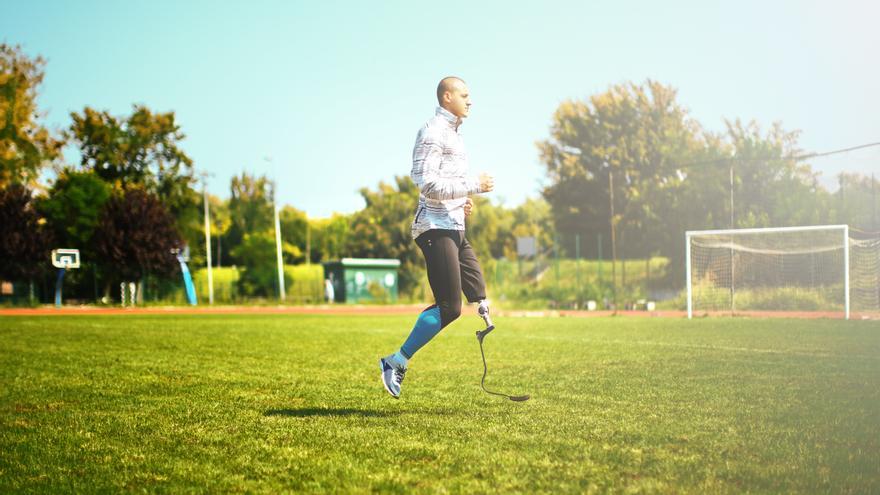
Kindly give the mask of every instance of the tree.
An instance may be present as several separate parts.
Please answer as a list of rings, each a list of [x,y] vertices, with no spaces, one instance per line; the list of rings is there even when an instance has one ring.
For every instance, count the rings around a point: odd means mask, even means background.
[[[208,198],[211,227],[211,232],[213,255],[213,261],[216,266],[221,266],[223,256],[225,247],[221,240],[226,236],[231,224],[231,220],[228,202],[214,195],[208,194]]]
[[[91,172],[80,172],[70,169],[64,169],[50,188],[48,196],[39,203],[39,208],[47,220],[57,242],[63,247],[80,249],[82,260],[95,260],[92,239],[104,205],[111,195],[111,187]]]
[[[349,240],[352,235],[352,226],[353,216],[335,213],[330,218],[314,219],[309,220],[311,240],[311,262],[320,262],[339,259],[352,253],[349,250]]]
[[[91,172],[81,172],[68,168],[60,170],[47,195],[38,199],[37,208],[47,220],[47,226],[52,232],[56,248],[75,248],[80,251],[81,269],[69,272],[65,279],[65,292],[78,297],[96,295],[98,256],[94,248],[93,237],[104,205],[110,196],[112,187]]]
[[[126,189],[132,186],[139,187],[159,197],[175,219],[184,240],[201,255],[199,237],[204,235],[200,222],[200,211],[201,195],[193,189],[194,182],[192,161],[178,145],[185,137],[176,121],[174,112],[154,113],[145,106],[135,105],[130,115],[117,118],[104,111],[99,112],[87,106],[82,113],[71,113],[72,123],[67,135],[80,146],[81,166],[115,187]]]
[[[412,239],[411,224],[413,215],[418,203],[419,190],[409,176],[396,176],[395,181],[396,186],[380,182],[376,192],[363,187],[360,192],[366,204],[364,208],[353,215],[347,251],[353,256],[358,257],[399,259],[401,263],[399,274],[399,287],[401,292],[409,292],[420,283],[423,273],[421,255],[418,248]]]
[[[82,113],[71,112],[72,124],[68,133],[80,146],[82,165],[110,183],[143,185],[152,193],[164,192],[163,196],[169,199],[179,194],[180,189],[190,186],[194,181],[192,174],[192,160],[177,146],[185,137],[176,122],[174,112],[154,113],[144,106],[134,105],[132,114],[118,119],[105,111],[100,112],[86,106]]]
[[[8,280],[28,280],[32,282],[35,277],[49,268],[50,256],[51,234],[35,208],[31,192],[22,184],[10,184],[0,190],[0,278]]]
[[[506,253],[507,257],[516,257],[516,245],[515,241],[517,237],[536,237],[539,249],[546,250],[554,241],[554,232],[556,231],[550,205],[544,199],[534,199],[530,198],[512,210],[512,228],[509,235],[511,242],[507,248]]]
[[[277,266],[275,237],[273,232],[266,230],[244,234],[242,241],[231,253],[241,264],[238,286],[241,293],[248,296],[273,297],[277,296]],[[286,277],[285,279],[286,286],[290,281]]]
[[[224,239],[224,244],[232,262],[239,266],[241,271],[238,282],[240,293],[250,296],[273,296],[277,294],[277,265],[275,241],[273,204],[274,186],[265,176],[258,177],[245,173],[231,179],[231,197],[228,203],[230,224]]]
[[[477,195],[472,197],[474,204],[472,214],[466,218],[467,239],[484,265],[489,259],[503,257],[512,246],[515,250],[515,239],[512,233],[513,221],[512,212],[499,205],[494,205],[489,199],[484,196]]]
[[[776,122],[765,134],[755,122],[726,121],[726,132],[717,134],[704,131],[675,100],[676,94],[672,88],[650,81],[643,85],[617,85],[585,102],[569,101],[561,104],[554,117],[550,139],[538,144],[550,183],[543,193],[552,208],[557,227],[565,234],[599,232],[608,241],[611,222],[615,224],[620,257],[648,257],[659,253],[669,258],[673,269],[666,273],[678,280],[683,280],[683,242],[685,230],[798,225],[824,223],[832,219],[828,195],[818,185],[816,175],[807,164],[796,161],[798,132],[787,132]],[[611,220],[609,190],[613,181],[614,216]],[[585,252],[594,256],[591,242]]]
[[[282,249],[285,263],[295,264],[304,262],[311,234],[309,222],[306,213],[291,206],[285,206],[279,213],[279,219],[282,235]]]
[[[726,121],[729,146],[733,151],[734,193],[734,220],[736,228],[807,225],[825,223],[829,215],[818,193],[817,177],[809,165],[800,163],[790,157],[802,153],[798,146],[799,131],[787,132],[779,122],[774,123],[767,132],[763,133],[757,123],[751,121],[747,126],[739,120]]]
[[[116,191],[105,204],[95,234],[95,247],[99,261],[119,276],[122,281],[141,280],[147,273],[170,277],[179,267],[174,252],[182,247],[183,243],[176,228],[174,219],[157,196],[141,188],[131,187]]]
[[[701,128],[675,100],[676,92],[672,88],[649,80],[643,85],[627,84],[612,86],[607,92],[592,96],[588,101],[565,101],[556,111],[551,129],[551,138],[537,144],[551,184],[544,189],[544,196],[551,206],[556,226],[565,234],[603,233],[603,238],[610,240],[611,221],[618,226],[618,235],[633,239],[633,248],[624,253],[630,255],[645,255],[658,248],[649,241],[664,234],[657,226],[662,215],[667,214],[683,180],[679,164],[686,162],[702,147]],[[610,194],[613,181],[614,215],[611,219]]]
[[[880,182],[873,176],[865,176],[858,174],[841,173],[838,177],[840,187],[832,199],[829,195],[828,203],[834,223],[847,224],[852,228],[876,233],[880,232]]]
[[[36,101],[39,86],[43,81],[45,61],[42,57],[31,58],[24,54],[19,46],[13,47],[4,43],[0,45],[0,187],[10,183],[31,184],[35,182],[43,165],[60,157],[63,141],[52,136],[48,129],[37,122],[44,114],[38,110]]]
[[[268,232],[273,229],[273,207],[271,201],[274,193],[271,182],[264,176],[257,177],[243,172],[242,175],[233,177],[230,185],[231,195],[228,205],[231,222],[223,241],[232,263],[241,264],[243,260],[235,253],[243,253],[236,248],[242,244],[245,235],[249,233]]]

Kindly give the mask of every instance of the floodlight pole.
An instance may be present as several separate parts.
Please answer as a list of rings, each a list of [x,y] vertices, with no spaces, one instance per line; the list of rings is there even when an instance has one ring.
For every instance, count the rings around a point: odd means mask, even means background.
[[[849,229],[848,225],[844,225],[843,231],[844,239],[844,279],[845,301],[845,319],[850,319],[850,277],[849,273],[850,269],[849,252]]]
[[[307,266],[310,266],[310,236],[311,238],[310,229],[310,224],[308,214],[307,212],[304,212],[306,221],[306,256],[305,260]]]
[[[277,203],[277,199],[273,199],[274,207],[274,217],[276,240],[276,246],[278,270],[279,288],[279,296],[281,301],[286,300],[282,253],[279,215],[279,211]],[[275,195],[274,190],[273,192],[273,198]]]
[[[616,242],[615,229],[614,206],[613,176],[611,164],[606,162],[608,166],[609,194],[610,216],[611,241],[612,253],[612,296],[615,315],[617,311],[617,297],[616,274]]]
[[[209,304],[213,306],[214,300],[212,268],[212,260],[211,235],[209,205],[206,182],[207,174],[202,174],[203,182],[204,219],[205,227],[206,257],[209,303]]]
[[[272,194],[274,213],[274,222],[276,242],[276,248],[279,288],[279,300],[283,302],[286,298],[283,265],[281,237],[279,214],[277,199],[277,181],[275,175],[274,164],[270,156],[265,158],[272,166],[273,183]]]

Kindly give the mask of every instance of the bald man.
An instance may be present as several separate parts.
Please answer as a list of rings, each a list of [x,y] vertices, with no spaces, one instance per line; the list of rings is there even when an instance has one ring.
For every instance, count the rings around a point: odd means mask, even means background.
[[[475,176],[468,175],[468,161],[459,129],[471,106],[469,91],[464,81],[457,77],[445,77],[437,86],[438,107],[434,116],[418,132],[413,152],[412,178],[420,191],[419,201],[412,224],[412,236],[425,257],[429,282],[436,302],[421,312],[410,334],[398,351],[380,359],[383,385],[392,397],[399,398],[402,384],[409,362],[418,350],[461,314],[462,292],[470,303],[479,303],[478,314],[490,325],[485,283],[479,262],[465,235],[465,218],[473,212],[473,202],[469,196],[493,191],[494,179],[486,173]]]

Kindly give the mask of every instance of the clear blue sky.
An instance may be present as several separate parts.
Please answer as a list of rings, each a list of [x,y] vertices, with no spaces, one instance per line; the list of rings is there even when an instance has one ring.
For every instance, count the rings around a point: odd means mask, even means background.
[[[199,168],[215,174],[209,185],[211,192],[227,198],[230,177],[243,171],[278,174],[280,200],[317,216],[353,211],[363,206],[357,189],[408,174],[416,129],[434,113],[436,82],[445,75],[459,75],[468,82],[475,105],[463,129],[473,168],[497,175],[495,198],[511,206],[539,193],[543,174],[534,143],[546,137],[553,112],[563,99],[587,97],[617,83],[651,78],[678,88],[680,101],[707,129],[722,130],[724,118],[755,119],[765,127],[778,120],[789,130],[801,129],[803,149],[820,152],[880,140],[879,3],[862,1],[611,2],[305,1],[0,1],[0,39],[49,59],[39,102],[51,127],[69,126],[69,113],[89,106],[124,115],[138,102],[156,111],[174,111],[187,137],[182,146]],[[880,174],[880,148],[814,161],[829,186],[840,170]]]

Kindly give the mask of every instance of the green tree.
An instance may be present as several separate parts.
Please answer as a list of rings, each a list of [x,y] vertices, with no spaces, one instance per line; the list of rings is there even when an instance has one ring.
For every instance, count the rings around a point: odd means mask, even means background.
[[[703,145],[700,138],[701,128],[676,101],[676,90],[650,80],[643,85],[627,84],[613,86],[606,92],[593,96],[587,101],[567,101],[562,103],[554,115],[550,139],[538,143],[541,158],[551,183],[544,189],[544,195],[551,207],[556,226],[571,239],[574,234],[601,233],[608,243],[612,221],[617,225],[618,235],[633,240],[631,250],[619,249],[622,255],[645,255],[658,247],[650,241],[662,235],[658,219],[667,214],[683,180],[679,164],[689,160]],[[614,214],[611,220],[609,193],[613,182]]]
[[[543,193],[550,204],[557,227],[565,234],[601,233],[606,243],[610,240],[610,224],[615,222],[618,258],[645,257],[660,254],[670,258],[672,270],[666,272],[677,281],[683,280],[683,239],[685,230],[799,225],[825,223],[832,219],[829,195],[820,188],[811,167],[792,158],[798,154],[798,132],[785,131],[777,122],[765,133],[755,122],[727,121],[725,133],[707,133],[676,100],[674,89],[649,80],[645,85],[621,84],[584,102],[564,101],[555,114],[550,139],[538,144],[550,183]],[[609,192],[613,181],[614,216],[611,220]],[[589,242],[586,255],[596,255]]]
[[[484,196],[477,195],[471,198],[474,203],[472,213],[466,220],[466,237],[474,249],[477,255],[484,264],[490,259],[504,256],[507,248],[515,245],[512,229],[514,220],[510,210],[506,210],[503,206],[494,204]]]
[[[31,58],[24,54],[19,46],[12,46],[0,43],[0,187],[10,183],[34,184],[43,165],[60,157],[63,141],[52,136],[48,129],[39,123],[39,119],[45,115],[37,107],[38,86],[43,82],[45,61],[42,57]]]
[[[70,113],[73,121],[68,134],[80,147],[82,166],[93,171],[104,180],[112,184],[131,185],[144,185],[148,191],[161,195],[165,200],[176,198],[181,190],[191,186],[194,181],[192,174],[192,160],[177,146],[185,137],[176,122],[174,112],[154,113],[144,106],[134,105],[132,115],[118,118],[111,115],[106,111],[98,111],[86,106],[82,113]]]
[[[240,268],[239,289],[241,293],[248,296],[271,297],[277,295],[277,267],[273,204],[274,188],[272,182],[264,176],[257,177],[243,172],[242,175],[233,177],[231,181],[231,197],[228,204],[230,224],[223,241],[231,261]]]
[[[222,241],[227,234],[232,222],[228,202],[214,195],[208,194],[208,199],[211,227],[212,261],[215,266],[222,266],[222,262],[224,255],[228,256],[225,252],[226,247],[224,246]]]
[[[839,187],[832,198],[829,194],[828,203],[834,223],[847,224],[856,229],[875,233],[880,232],[880,180],[874,177],[851,173],[842,173],[838,175]]]
[[[273,194],[273,188],[271,182],[264,176],[257,177],[243,172],[241,176],[236,176],[231,179],[230,189],[231,195],[228,204],[230,219],[230,224],[223,241],[226,251],[230,254],[229,261],[234,264],[243,264],[244,259],[237,256],[244,252],[237,249],[242,243],[246,234],[262,232],[271,232],[274,227],[272,198]]]
[[[360,192],[366,204],[364,208],[353,215],[347,252],[356,257],[398,259],[401,263],[399,274],[399,288],[401,292],[408,293],[419,284],[424,273],[423,264],[418,248],[412,239],[411,224],[413,215],[418,203],[419,191],[409,176],[397,176],[393,185],[380,182],[376,191],[363,187]]]
[[[194,189],[193,162],[178,145],[185,137],[176,121],[174,112],[155,113],[143,105],[135,105],[131,114],[123,117],[114,117],[106,111],[97,111],[87,106],[81,113],[71,113],[72,123],[67,135],[79,146],[82,166],[115,187],[127,188],[131,186],[143,187],[147,191],[158,196],[176,220],[178,228],[185,240],[194,247],[198,246],[197,238],[201,232],[198,226],[201,197]]]
[[[545,200],[530,198],[512,210],[513,217],[511,235],[512,241],[508,246],[507,253],[508,257],[515,257],[516,249],[515,238],[527,236],[536,237],[539,249],[544,250],[553,245],[556,230],[551,207]]]
[[[83,260],[95,260],[92,239],[104,205],[111,195],[111,187],[92,172],[80,172],[70,169],[63,169],[45,197],[38,206],[45,217],[57,243],[62,247],[79,249]]]
[[[727,122],[727,140],[733,152],[734,193],[734,221],[737,228],[807,225],[825,223],[828,219],[828,213],[818,193],[817,177],[809,165],[798,162],[790,157],[802,153],[798,146],[799,131],[788,132],[783,129],[781,123],[774,123],[765,134],[754,121],[746,125],[739,120]]]
[[[95,296],[97,277],[98,255],[94,247],[93,237],[103,208],[111,193],[111,186],[91,172],[83,172],[67,168],[61,170],[45,197],[39,199],[38,208],[46,219],[48,226],[52,232],[56,248],[75,248],[80,250],[81,268],[70,272],[65,279],[65,292],[72,295],[90,298]]]
[[[276,297],[278,293],[277,283],[278,279],[276,252],[276,243],[274,233],[270,231],[258,231],[244,234],[242,241],[232,252],[233,256],[241,262],[238,284],[240,293],[248,296],[267,297]],[[285,276],[285,283],[289,286],[290,280]]]
[[[282,249],[285,263],[294,264],[305,262],[306,253],[309,248],[307,245],[312,241],[308,238],[311,236],[309,220],[305,212],[288,205],[283,208],[279,213],[279,221],[281,229],[283,242]]]
[[[349,241],[353,235],[352,230],[353,216],[335,213],[331,217],[327,218],[309,220],[311,235],[311,262],[317,263],[325,261],[335,260],[352,254],[349,248]]]

